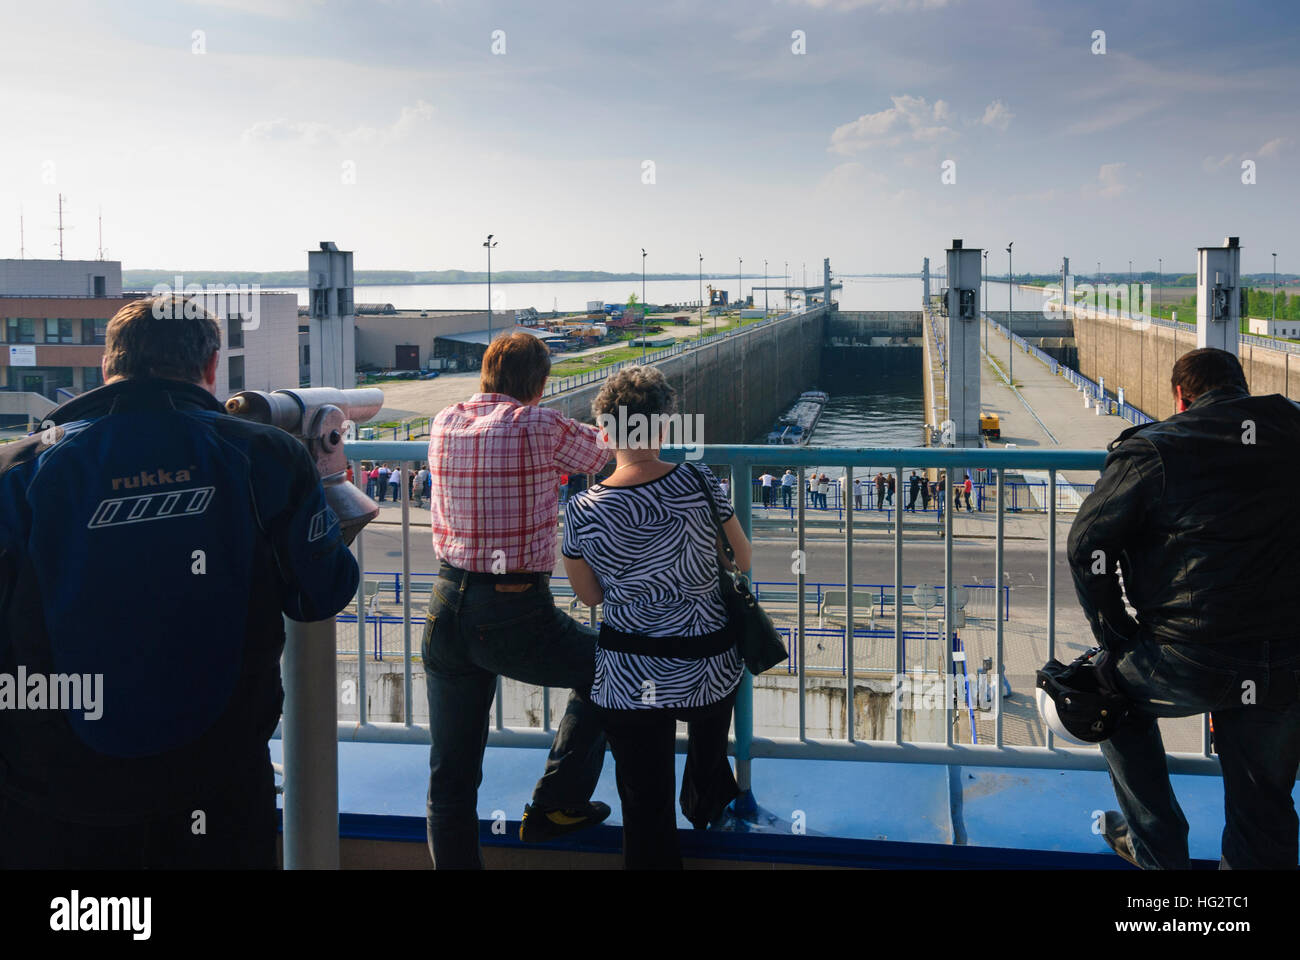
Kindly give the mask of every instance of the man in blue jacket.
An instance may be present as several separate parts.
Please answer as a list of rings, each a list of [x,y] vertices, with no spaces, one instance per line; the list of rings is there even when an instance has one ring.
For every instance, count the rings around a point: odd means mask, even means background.
[[[276,809],[268,740],[278,722],[283,696],[278,665],[284,642],[282,614],[301,622],[330,618],[354,596],[359,574],[305,447],[277,428],[229,417],[215,396],[221,328],[207,313],[177,299],[160,298],[129,303],[107,325],[103,366],[105,384],[55,409],[38,434],[0,448],[0,866],[28,868],[275,867]]]

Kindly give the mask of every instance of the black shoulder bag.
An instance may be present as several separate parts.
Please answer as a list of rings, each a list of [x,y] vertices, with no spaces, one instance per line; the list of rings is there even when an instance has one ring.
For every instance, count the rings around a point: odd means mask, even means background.
[[[719,582],[722,599],[728,615],[728,625],[735,633],[737,651],[752,675],[756,676],[789,658],[789,654],[769,616],[760,606],[751,591],[748,576],[736,569],[735,554],[723,527],[713,494],[703,474],[691,465],[685,465],[691,467],[709,508],[717,534],[728,563],[719,563]]]

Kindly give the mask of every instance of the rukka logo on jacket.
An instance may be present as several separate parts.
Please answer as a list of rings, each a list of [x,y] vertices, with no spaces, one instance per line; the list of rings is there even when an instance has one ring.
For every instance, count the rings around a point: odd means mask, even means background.
[[[190,482],[191,478],[191,469],[184,469],[169,471],[161,469],[151,471],[142,471],[137,474],[126,477],[116,477],[112,479],[111,484],[113,490],[138,488]]]
[[[93,529],[170,518],[202,515],[207,509],[215,492],[215,486],[205,486],[170,492],[162,492],[126,497],[105,499],[98,505],[87,525],[88,529]]]
[[[311,517],[307,542],[314,542],[324,538],[334,527],[338,521],[337,515],[328,505]]]

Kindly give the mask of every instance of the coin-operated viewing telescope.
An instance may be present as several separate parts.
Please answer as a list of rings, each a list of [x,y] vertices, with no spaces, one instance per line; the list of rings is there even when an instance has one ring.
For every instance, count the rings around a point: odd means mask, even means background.
[[[378,505],[354,485],[347,482],[343,441],[354,424],[363,423],[375,416],[383,405],[383,391],[373,388],[342,389],[329,387],[278,390],[273,392],[243,391],[232,396],[225,402],[228,414],[278,427],[300,440],[312,456],[322,483],[327,503],[338,517],[345,543],[350,544],[363,527],[379,514]]]

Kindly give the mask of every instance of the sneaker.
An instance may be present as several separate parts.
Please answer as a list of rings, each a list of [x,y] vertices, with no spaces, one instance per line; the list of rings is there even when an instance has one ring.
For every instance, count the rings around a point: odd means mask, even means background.
[[[1134,866],[1140,868],[1134,849],[1127,823],[1122,814],[1116,811],[1105,811],[1100,822],[1101,833],[1103,838],[1115,853]]]
[[[611,810],[610,805],[597,801],[592,801],[582,808],[562,810],[543,810],[526,804],[521,822],[520,837],[521,842],[545,842],[599,824],[609,817]]]

